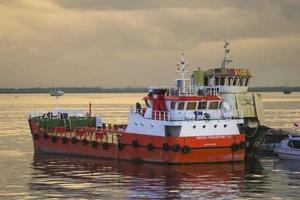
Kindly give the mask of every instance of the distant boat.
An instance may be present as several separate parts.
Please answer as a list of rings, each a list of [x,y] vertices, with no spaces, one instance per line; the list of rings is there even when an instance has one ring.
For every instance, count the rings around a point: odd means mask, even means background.
[[[286,94],[291,94],[292,93],[291,89],[286,86],[283,88],[283,93]]]
[[[61,90],[56,88],[54,90],[50,90],[50,95],[53,96],[63,96],[64,94],[65,93]]]
[[[295,136],[290,135],[289,134],[287,139],[281,141],[279,146],[274,149],[274,151],[278,154],[279,158],[284,159],[295,159],[299,160],[300,158],[300,138],[299,136]]]

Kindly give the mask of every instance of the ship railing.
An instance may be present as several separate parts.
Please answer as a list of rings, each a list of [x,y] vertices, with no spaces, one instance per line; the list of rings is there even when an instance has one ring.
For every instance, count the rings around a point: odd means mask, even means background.
[[[153,91],[155,89],[165,89],[167,90],[166,95],[169,96],[193,96],[195,95],[204,96],[219,95],[219,87],[211,86],[196,86],[194,87],[155,87],[151,87],[149,88],[149,92]]]
[[[146,108],[138,109],[134,109],[132,106],[130,110],[131,113],[135,113],[140,114],[143,118],[148,119],[163,121],[170,121],[171,119],[171,115],[169,111],[165,111],[153,110],[152,111],[151,115],[147,116],[145,116]]]
[[[62,118],[61,116],[61,115],[65,116],[63,118],[74,117],[78,117],[76,118],[83,117],[88,118],[89,116],[87,112],[80,111],[74,110],[70,111],[64,110],[60,110],[62,111],[33,111],[29,113],[29,118],[39,117],[42,118],[60,119]]]

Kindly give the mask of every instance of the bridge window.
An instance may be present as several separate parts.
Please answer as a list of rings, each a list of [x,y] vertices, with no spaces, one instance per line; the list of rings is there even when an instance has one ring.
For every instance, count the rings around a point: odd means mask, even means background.
[[[171,110],[175,110],[176,103],[177,102],[173,101],[171,103]]]
[[[218,109],[219,107],[219,101],[212,101],[210,102],[209,103],[209,108],[207,109]]]
[[[195,110],[196,108],[196,106],[197,102],[188,102],[187,104],[187,108],[185,109],[190,110]]]
[[[231,77],[229,77],[228,80],[228,85],[231,86],[232,86],[233,82],[233,78]]]
[[[202,110],[207,108],[207,102],[198,102],[198,110]]]
[[[249,80],[249,78],[246,78],[245,85],[246,86],[248,86]]]
[[[178,102],[178,106],[177,109],[180,110],[184,110],[185,104],[185,102]]]
[[[238,78],[234,78],[233,81],[233,86],[236,86],[238,81]]]

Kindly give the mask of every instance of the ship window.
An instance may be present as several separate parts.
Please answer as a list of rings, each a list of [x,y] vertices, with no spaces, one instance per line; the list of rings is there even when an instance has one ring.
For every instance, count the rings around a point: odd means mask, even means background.
[[[176,103],[177,102],[173,101],[171,103],[171,110],[175,110],[175,107]]]
[[[240,86],[244,86],[245,79],[244,78],[240,78]]]
[[[294,140],[293,143],[293,148],[300,149],[300,141],[296,140]]]
[[[246,86],[248,86],[249,78],[246,78],[245,85]]]
[[[207,102],[198,102],[198,110],[206,109],[207,107]]]
[[[291,142],[290,140],[287,144],[287,146],[291,147],[292,149],[293,147],[292,140]]]
[[[180,110],[184,110],[185,102],[178,102],[178,106],[177,109]]]
[[[211,101],[209,104],[209,108],[207,109],[218,109],[219,105],[219,102],[217,101]]]
[[[233,86],[236,86],[238,81],[238,78],[234,78],[233,81]]]
[[[196,108],[196,106],[197,102],[188,102],[187,104],[187,108],[185,109],[190,110],[195,110]]]
[[[230,77],[228,79],[228,85],[231,86],[232,85],[233,79],[234,78]]]
[[[226,85],[225,84],[225,77],[221,77],[220,84],[222,86]]]

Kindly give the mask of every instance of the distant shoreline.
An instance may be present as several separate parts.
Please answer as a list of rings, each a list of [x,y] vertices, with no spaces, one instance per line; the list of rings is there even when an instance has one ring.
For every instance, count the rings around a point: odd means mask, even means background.
[[[61,87],[63,88],[59,88],[66,93],[147,93],[148,89],[146,88],[133,88],[129,87],[123,88],[112,88],[90,87]],[[46,93],[50,93],[51,88],[0,88],[0,94],[35,94]],[[300,87],[250,87],[248,91],[251,92],[283,92],[284,89],[287,89],[293,92],[300,92]]]

